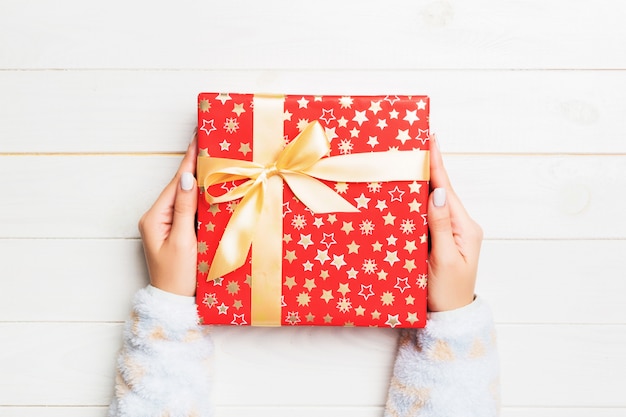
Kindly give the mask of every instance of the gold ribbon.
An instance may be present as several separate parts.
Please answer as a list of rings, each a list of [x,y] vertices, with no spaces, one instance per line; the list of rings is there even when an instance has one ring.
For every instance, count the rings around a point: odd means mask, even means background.
[[[241,199],[233,213],[219,243],[206,280],[213,280],[239,268],[245,263],[249,251],[252,246],[252,325],[279,326],[281,318],[282,248],[282,196],[283,181],[289,186],[297,198],[314,213],[343,212],[360,211],[318,179],[345,182],[369,182],[429,180],[429,151],[395,151],[360,153],[327,157],[331,147],[323,128],[318,121],[312,122],[293,140],[283,148],[283,97],[254,96],[253,161],[208,157],[198,157],[197,174],[199,183],[204,187],[206,200],[211,204]],[[211,195],[209,189],[212,185],[239,180],[247,180],[219,197]]]

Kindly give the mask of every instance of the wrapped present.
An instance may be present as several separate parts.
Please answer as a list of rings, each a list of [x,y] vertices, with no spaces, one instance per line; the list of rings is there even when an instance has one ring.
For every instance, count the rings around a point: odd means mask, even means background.
[[[426,319],[428,233],[427,226],[429,119],[429,101],[427,96],[285,96],[203,93],[198,96],[198,228],[197,303],[201,320],[207,324],[276,326],[285,325],[405,327],[424,327]]]

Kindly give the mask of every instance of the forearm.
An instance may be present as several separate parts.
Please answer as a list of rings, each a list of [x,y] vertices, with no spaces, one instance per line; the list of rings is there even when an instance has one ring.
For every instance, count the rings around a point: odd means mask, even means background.
[[[472,304],[461,309],[442,313],[430,313],[427,328],[406,330],[401,335],[392,379],[390,385],[385,417],[422,416],[432,417],[457,415],[483,417],[496,416],[499,412],[499,368],[495,337],[495,331],[489,308],[481,299],[476,299]]]
[[[210,361],[213,350],[212,342],[204,327],[198,325],[196,309],[193,298],[178,296],[161,291],[153,287],[148,287],[139,291],[135,297],[131,316],[125,324],[123,346],[118,358],[115,392],[109,411],[110,417],[159,417],[165,415],[191,415],[204,417],[211,415],[209,397],[211,384],[210,377]]]

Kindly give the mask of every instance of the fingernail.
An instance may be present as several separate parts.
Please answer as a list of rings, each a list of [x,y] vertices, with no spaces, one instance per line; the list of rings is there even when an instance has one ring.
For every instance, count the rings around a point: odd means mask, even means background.
[[[431,133],[429,137],[438,149],[440,150],[440,148],[439,143],[437,139],[437,135],[435,133]]]
[[[194,175],[189,172],[183,172],[180,179],[180,185],[182,190],[187,191],[191,190],[193,188],[195,180]]]
[[[445,205],[446,201],[446,189],[444,188],[435,188],[433,192],[433,203],[435,207],[442,207]]]

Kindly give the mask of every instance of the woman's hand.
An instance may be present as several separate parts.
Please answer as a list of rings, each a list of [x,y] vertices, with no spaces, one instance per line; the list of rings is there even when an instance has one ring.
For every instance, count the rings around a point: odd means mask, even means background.
[[[431,194],[429,198],[428,214],[431,244],[429,259],[428,310],[434,312],[452,310],[468,305],[473,301],[480,248],[482,239],[482,229],[468,214],[452,188],[442,160],[441,154],[435,139],[431,148],[430,159],[431,169]]]
[[[196,278],[197,244],[195,229],[195,215],[197,208],[197,185],[194,177],[197,151],[195,138],[188,149],[175,176],[165,188],[153,205],[142,217],[139,222],[139,229],[143,243],[151,285],[165,291],[184,296],[193,296],[196,291]]]

